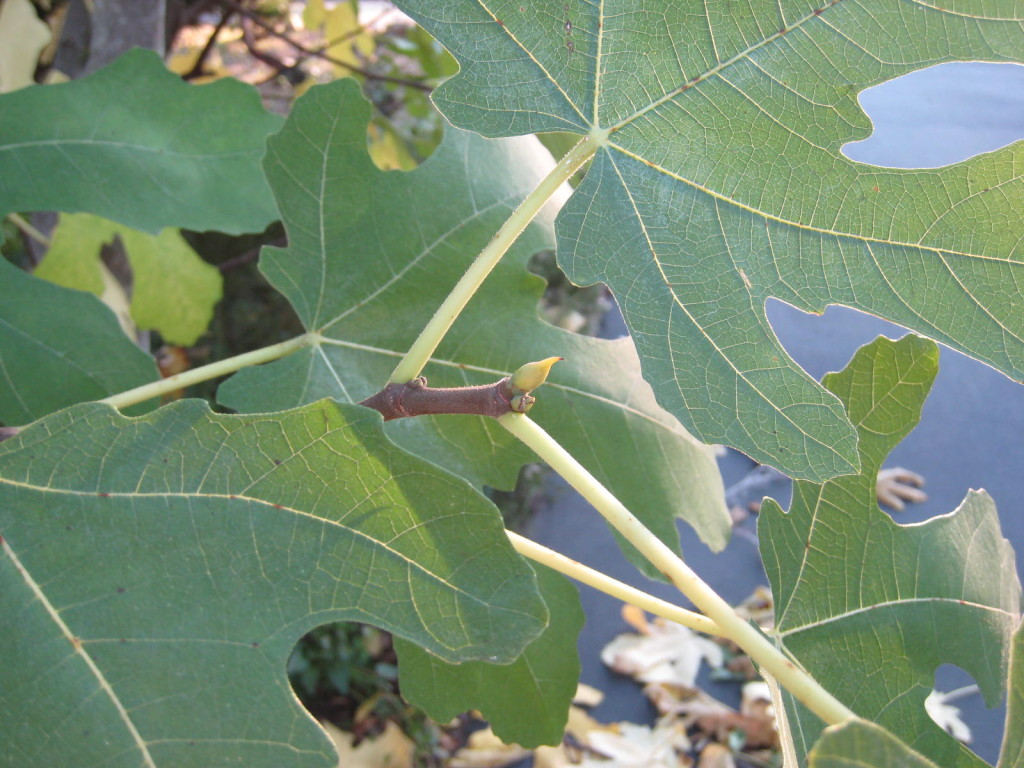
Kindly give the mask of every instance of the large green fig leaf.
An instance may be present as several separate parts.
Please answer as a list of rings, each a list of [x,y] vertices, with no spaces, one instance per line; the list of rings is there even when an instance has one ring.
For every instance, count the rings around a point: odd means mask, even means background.
[[[935,669],[944,662],[958,665],[974,677],[990,706],[996,704],[1004,691],[1011,636],[1020,619],[1021,595],[1013,550],[1001,533],[995,506],[985,491],[971,491],[957,511],[919,525],[900,526],[879,509],[875,494],[876,475],[885,457],[916,423],[938,367],[938,347],[919,337],[909,336],[896,343],[882,337],[859,350],[844,371],[826,376],[822,383],[841,399],[858,430],[862,473],[819,484],[797,481],[788,513],[771,500],[762,505],[758,528],[762,555],[776,604],[775,639],[812,675],[860,716],[876,722],[945,768],[985,764],[930,720],[923,703],[933,686]],[[808,749],[823,725],[784,693],[789,729],[799,753]]]
[[[259,164],[267,134],[279,127],[281,118],[264,110],[255,89],[229,79],[193,87],[168,70],[154,52],[134,49],[89,77],[68,83],[23,89],[0,97],[0,212],[47,210],[93,213],[154,234],[168,226],[233,233],[261,231],[278,216]]]
[[[1007,711],[1004,737],[997,768],[1021,768],[1024,764],[1024,623],[1022,623],[1014,634],[1009,667],[1007,690]]]
[[[57,284],[101,295],[103,290],[100,256],[102,247],[119,237],[131,267],[132,284],[130,309],[133,321],[142,330],[157,330],[168,343],[186,346],[193,345],[209,326],[215,304],[222,296],[220,271],[204,261],[189,245],[177,229],[166,228],[157,235],[152,235],[88,214],[62,214],[45,257],[32,274]]]
[[[266,167],[289,237],[288,249],[264,249],[260,266],[271,282],[288,297],[308,331],[319,333],[316,345],[273,364],[243,371],[220,388],[219,401],[242,412],[282,409],[327,396],[358,403],[381,388],[405,351],[477,254],[521,200],[553,165],[549,154],[532,138],[491,142],[453,129],[429,161],[413,172],[380,172],[367,157],[365,131],[370,110],[352,82],[341,81],[309,90],[297,103],[283,130],[269,140]],[[557,365],[530,413],[619,496],[666,542],[677,545],[676,515],[686,518],[715,549],[723,547],[730,530],[719,473],[709,452],[654,403],[629,340],[602,341],[559,330],[539,319],[536,308],[545,284],[524,269],[528,255],[550,244],[550,210],[531,225],[460,317],[424,371],[433,387],[491,383],[527,362],[556,355],[568,358]],[[388,434],[399,444],[474,481],[497,487],[512,487],[520,466],[534,457],[493,421],[482,417],[444,415],[389,422]],[[594,440],[595,429],[614,440]]]
[[[578,636],[584,625],[584,617],[576,587],[562,575],[542,565],[534,564],[540,589],[551,615],[549,625],[512,664],[503,665],[482,661],[451,664],[409,642],[397,640],[394,647],[398,653],[402,695],[409,702],[421,708],[436,721],[445,722],[466,711],[478,709],[496,734],[504,743],[516,743],[527,748],[560,743],[564,735],[570,707],[578,686],[580,671],[577,650]]]
[[[921,67],[952,60],[1023,61],[1024,29],[1018,0],[907,2],[903,0],[674,3],[657,0],[450,0],[397,0],[399,4],[453,52],[463,70],[435,91],[434,102],[453,123],[491,137],[557,130],[592,136],[599,146],[590,171],[559,216],[559,263],[575,283],[607,282],[619,301],[658,400],[701,440],[727,443],[794,476],[818,481],[856,469],[855,434],[836,401],[797,366],[778,343],[765,316],[765,300],[774,296],[811,312],[842,303],[897,322],[965,352],[1018,379],[1024,376],[1024,314],[1018,286],[1024,281],[1020,252],[1023,143],[941,169],[891,171],[850,161],[840,148],[871,133],[871,123],[856,101],[860,90]]]
[[[27,274],[0,257],[0,421],[12,426],[24,424],[71,404],[105,397],[158,379],[158,372],[152,358],[127,338],[113,313],[94,296],[54,285]]]
[[[0,677],[0,739],[8,765],[206,766],[330,766],[336,764],[325,736],[299,705],[286,679],[286,659],[298,636],[318,624],[341,619],[369,621],[453,661],[488,658],[509,662],[542,630],[548,617],[530,568],[511,548],[494,507],[463,480],[403,452],[384,438],[376,412],[326,401],[271,416],[215,416],[199,401],[183,401],[134,420],[98,404],[80,405],[53,415],[0,445],[0,612],[3,616]]]

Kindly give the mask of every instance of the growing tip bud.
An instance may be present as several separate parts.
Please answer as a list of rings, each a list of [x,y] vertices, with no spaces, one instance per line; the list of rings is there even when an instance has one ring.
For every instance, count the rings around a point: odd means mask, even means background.
[[[525,393],[537,388],[545,382],[551,368],[555,363],[565,359],[561,357],[551,357],[540,361],[524,364],[511,375],[510,384],[515,392]]]

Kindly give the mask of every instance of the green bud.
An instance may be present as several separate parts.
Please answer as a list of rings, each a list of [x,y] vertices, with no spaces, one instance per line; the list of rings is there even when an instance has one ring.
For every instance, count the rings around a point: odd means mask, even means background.
[[[536,399],[529,394],[523,393],[515,395],[511,398],[510,403],[511,410],[517,413],[524,414],[531,409]]]
[[[544,383],[552,366],[558,361],[565,360],[561,357],[552,357],[539,361],[525,364],[513,373],[510,380],[512,391],[524,393],[531,391]]]

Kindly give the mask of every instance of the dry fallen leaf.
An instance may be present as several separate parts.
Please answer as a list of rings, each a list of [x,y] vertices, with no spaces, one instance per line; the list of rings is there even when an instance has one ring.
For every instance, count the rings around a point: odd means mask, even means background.
[[[471,734],[465,746],[454,754],[449,763],[449,768],[501,768],[521,760],[529,755],[530,751],[515,744],[505,744],[488,728],[475,732]]]
[[[736,764],[731,751],[728,747],[715,743],[710,743],[702,750],[697,768],[735,768]]]
[[[653,728],[631,723],[618,723],[615,730],[595,730],[588,735],[587,746],[599,755],[589,755],[579,764],[587,768],[679,768],[692,764],[688,757],[680,753],[690,749],[690,743],[682,724],[677,718],[667,717],[658,721]]]
[[[642,634],[626,633],[618,636],[602,650],[601,657],[605,664],[617,672],[628,675],[643,683],[655,682],[690,687],[694,685],[701,663],[705,660],[711,667],[720,667],[724,662],[723,651],[718,644],[680,625],[658,618],[649,623],[642,614],[638,617],[634,608],[624,612],[624,618],[640,630]]]
[[[0,5],[0,93],[10,92],[33,84],[33,77],[41,52],[51,40],[50,29],[37,15],[32,3],[27,0],[1,0]]]
[[[582,707],[592,708],[599,705],[603,701],[605,696],[603,692],[598,689],[583,683],[578,683],[577,690],[572,703]]]
[[[414,744],[395,722],[389,721],[380,735],[375,738],[367,738],[360,742],[358,746],[353,747],[354,735],[325,722],[323,726],[334,742],[339,754],[339,768],[412,768],[415,748]]]
[[[972,734],[970,728],[960,717],[960,710],[949,702],[954,699],[959,698],[963,691],[954,691],[950,693],[942,693],[934,689],[927,697],[925,701],[925,709],[931,719],[954,738],[965,744],[970,744],[972,740]]]

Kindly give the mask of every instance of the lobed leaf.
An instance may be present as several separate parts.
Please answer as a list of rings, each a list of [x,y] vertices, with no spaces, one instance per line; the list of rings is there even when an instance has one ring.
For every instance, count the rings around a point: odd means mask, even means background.
[[[816,679],[857,714],[880,725],[941,766],[979,766],[985,764],[931,721],[924,708],[924,699],[932,689],[935,669],[945,662],[958,665],[974,677],[990,706],[999,701],[1006,677],[1011,635],[1020,621],[1021,589],[1011,545],[1002,537],[994,504],[984,491],[971,491],[958,510],[922,524],[900,526],[878,508],[874,480],[885,457],[916,423],[938,367],[938,349],[933,343],[911,335],[895,343],[882,337],[860,349],[844,371],[826,376],[822,383],[840,397],[859,432],[861,473],[820,484],[796,481],[788,513],[771,500],[762,505],[758,527],[761,552],[776,604],[775,639]],[[799,755],[808,749],[823,724],[785,693],[787,725]]]
[[[289,238],[288,249],[265,248],[260,262],[264,274],[290,301],[307,329],[319,335],[315,346],[274,363],[241,372],[220,387],[218,399],[240,412],[284,409],[328,395],[355,403],[379,391],[418,333],[477,254],[521,200],[552,167],[551,157],[533,138],[490,142],[454,129],[430,159],[413,172],[380,172],[367,156],[365,127],[370,111],[352,82],[341,81],[312,89],[299,100],[283,130],[268,141],[267,175],[278,201]],[[641,376],[632,344],[626,339],[608,342],[565,332],[542,321],[535,310],[545,284],[524,269],[528,256],[550,244],[550,210],[531,225],[461,315],[424,371],[433,387],[491,383],[529,361],[557,355],[563,357],[530,413],[671,546],[679,545],[674,516],[684,517],[712,547],[723,548],[730,531],[720,477],[711,454],[656,404]],[[446,415],[389,422],[388,434],[400,445],[480,484],[507,488],[513,486],[519,467],[534,457],[490,418]],[[597,430],[616,439],[594,440]]]
[[[394,644],[399,657],[402,696],[410,703],[421,708],[437,722],[447,722],[465,711],[478,710],[489,723],[494,733],[505,743],[515,743],[527,748],[561,743],[580,676],[577,642],[585,620],[576,588],[567,578],[543,565],[533,564],[541,592],[551,616],[548,626],[512,664],[502,665],[481,661],[450,664],[410,643],[399,640]]]
[[[92,213],[153,234],[168,226],[230,233],[259,232],[279,217],[259,165],[267,134],[279,127],[281,118],[264,110],[254,88],[229,79],[192,87],[167,70],[156,53],[135,48],[96,73],[73,82],[25,89],[0,97],[0,213],[46,210]]]
[[[135,420],[97,404],[80,405],[49,417],[0,445],[0,609],[9,627],[1,636],[0,739],[11,765],[180,765],[327,766],[337,763],[325,735],[298,703],[286,679],[286,659],[299,635],[319,624],[344,619],[368,622],[392,631],[453,662],[487,657],[509,662],[542,630],[548,618],[532,572],[511,547],[492,505],[460,479],[398,449],[383,436],[376,412],[325,401],[272,416],[216,416],[200,401],[182,401]]]
[[[102,398],[156,380],[158,373],[152,358],[127,338],[113,314],[95,296],[57,286],[29,275],[0,257],[0,421],[12,426],[25,424],[74,403]]]
[[[542,0],[398,0],[398,4],[451,50],[463,69],[434,93],[435,104],[454,124],[492,137],[543,131],[566,131],[593,136],[599,145],[592,167],[558,218],[559,264],[577,285],[605,281],[616,295],[658,400],[700,440],[727,443],[796,477],[818,481],[857,470],[855,434],[835,399],[812,380],[782,349],[765,316],[765,300],[774,296],[809,312],[842,303],[899,323],[982,360],[1018,380],[1024,377],[1024,315],[1019,288],[1024,279],[1020,248],[1023,142],[943,169],[887,170],[850,161],[840,148],[871,134],[871,123],[857,102],[858,91],[922,67],[953,60],[1024,61],[1024,20],[1016,0],[979,3],[834,0],[691,4],[644,0],[554,1]]]

